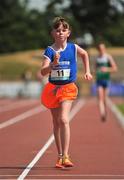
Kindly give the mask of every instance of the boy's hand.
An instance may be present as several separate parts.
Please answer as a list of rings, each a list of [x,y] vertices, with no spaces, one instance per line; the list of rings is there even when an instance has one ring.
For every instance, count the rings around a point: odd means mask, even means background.
[[[109,72],[109,68],[107,67],[102,67],[100,68],[101,72]]]
[[[90,73],[85,73],[84,75],[84,79],[87,80],[92,80],[93,77],[92,76]]]
[[[58,65],[59,63],[60,54],[58,53],[57,52],[54,56],[54,59],[52,64],[54,65]]]

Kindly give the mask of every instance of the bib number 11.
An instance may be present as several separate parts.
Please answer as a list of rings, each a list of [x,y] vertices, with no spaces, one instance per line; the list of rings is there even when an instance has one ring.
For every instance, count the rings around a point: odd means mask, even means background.
[[[52,70],[51,75],[51,79],[56,80],[65,80],[69,79],[70,75],[70,69],[61,69],[59,70]]]
[[[64,76],[64,71],[62,70],[57,70],[58,77],[60,77]]]

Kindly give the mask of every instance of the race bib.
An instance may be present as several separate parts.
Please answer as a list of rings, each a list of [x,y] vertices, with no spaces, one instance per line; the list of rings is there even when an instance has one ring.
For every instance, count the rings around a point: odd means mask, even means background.
[[[57,70],[52,70],[51,73],[51,80],[68,80],[70,76],[70,69],[59,69]]]

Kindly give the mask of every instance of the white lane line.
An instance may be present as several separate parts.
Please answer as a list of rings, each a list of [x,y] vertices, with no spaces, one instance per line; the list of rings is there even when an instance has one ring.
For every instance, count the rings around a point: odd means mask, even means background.
[[[84,177],[82,176],[86,177],[90,176],[88,177],[124,177],[124,174],[43,174],[45,175],[41,174],[36,174],[38,175],[34,174],[36,175],[28,175],[28,177],[35,177],[33,176],[40,177],[40,176],[43,177],[41,176],[47,177],[51,176],[51,177],[55,176],[68,177],[74,177],[72,176],[76,177],[74,176],[82,177],[80,176]],[[9,174],[11,175],[0,175],[1,176],[6,176],[4,177],[10,176],[14,176],[12,177],[17,176],[19,175],[17,174],[13,174],[15,175]]]
[[[36,102],[32,101],[25,101],[27,102],[23,101],[25,102],[12,102],[11,104],[1,107],[0,108],[0,112],[4,112],[16,109],[18,109],[18,108],[26,106],[30,104],[31,106],[31,104],[35,104],[38,102],[34,101]]]
[[[49,146],[53,143],[54,139],[53,133],[45,144],[37,154],[34,158],[28,165],[26,168],[18,178],[17,180],[24,180],[24,179],[32,168],[42,156],[49,147]],[[84,100],[78,100],[78,101],[71,111],[70,116],[70,122],[75,115],[81,108],[84,104],[85,103]]]
[[[114,174],[43,174],[45,175],[41,174],[43,175],[27,175],[30,177],[105,177],[103,178],[108,177],[119,177],[117,178],[121,177],[124,177],[124,175]]]
[[[0,124],[0,129],[2,129],[16,123],[21,121],[29,117],[39,113],[42,111],[45,111],[47,109],[41,105],[39,106],[38,106],[29,110],[30,111],[27,111],[19,115],[4,122]]]
[[[89,177],[82,177],[83,179],[80,179],[79,178],[77,179],[77,176],[76,179],[73,178],[69,178],[69,179],[66,178],[66,179],[64,178],[64,179],[60,179],[60,178],[59,179],[57,178],[57,179],[54,178],[54,179],[48,179],[48,178],[46,178],[42,180],[124,180],[124,178],[123,179],[122,178],[121,179],[119,178],[118,179],[116,177],[113,177],[113,179],[111,179],[109,178],[109,179],[105,177],[105,178],[101,178],[101,177],[94,178],[94,177],[92,178],[92,176],[91,177],[89,176]],[[34,176],[35,178],[31,178],[31,179],[25,179],[25,180],[38,180],[38,179],[36,179],[36,177]],[[9,178],[9,180],[16,180],[16,179]],[[13,178],[14,176],[12,176]],[[84,179],[84,178],[86,178]],[[90,178],[89,178],[90,177]],[[92,179],[91,178],[92,178]],[[115,179],[116,178],[116,179]]]
[[[66,179],[64,178],[64,179],[59,179],[57,178],[57,179],[53,179],[53,180],[124,180],[124,179],[121,178],[121,179],[119,178],[119,179],[115,179],[115,178],[114,179],[110,179],[110,178],[108,179],[108,178],[104,178],[104,179],[100,177],[100,178],[94,178],[94,177],[92,179],[90,179],[86,177],[82,177],[83,179],[80,179],[78,178],[78,179],[73,179],[73,178]],[[38,180],[36,178],[35,179],[34,178],[30,180]],[[52,179],[48,179],[48,178],[47,179],[46,178],[44,180],[52,180]],[[14,180],[14,179],[10,179],[10,180]],[[29,180],[29,179],[25,179],[25,180]],[[83,178],[86,178],[86,179]]]
[[[107,104],[113,113],[114,113],[118,120],[122,128],[124,129],[124,115],[120,112],[116,106],[110,99],[109,97],[107,100]]]

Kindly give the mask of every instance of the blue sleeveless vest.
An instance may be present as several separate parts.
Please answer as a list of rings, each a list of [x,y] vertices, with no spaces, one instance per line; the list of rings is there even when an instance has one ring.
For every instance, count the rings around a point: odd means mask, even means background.
[[[49,82],[53,83],[54,84],[60,85],[67,84],[73,82],[75,82],[76,78],[77,70],[77,55],[76,48],[75,44],[71,43],[67,43],[67,45],[64,50],[63,50],[59,52],[60,54],[59,64],[52,67],[51,73],[49,75]],[[56,52],[51,46],[48,46],[45,51],[44,54],[44,56],[48,58],[51,61],[49,62],[53,62],[53,59]]]

